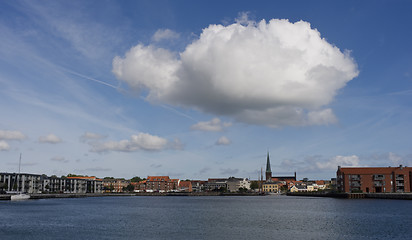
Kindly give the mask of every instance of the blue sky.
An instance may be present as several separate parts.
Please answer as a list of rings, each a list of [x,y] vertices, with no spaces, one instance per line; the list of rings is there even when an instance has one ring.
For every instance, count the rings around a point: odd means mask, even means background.
[[[0,172],[17,172],[20,152],[23,172],[64,175],[69,173],[130,178],[134,176],[163,175],[184,179],[201,179],[231,176],[257,178],[269,150],[274,175],[289,175],[296,171],[299,178],[324,179],[334,177],[338,166],[381,166],[412,165],[411,137],[412,63],[412,38],[410,13],[412,5],[409,1],[292,1],[286,2],[264,1],[253,4],[247,1],[55,1],[48,3],[41,1],[1,1],[0,10]]]

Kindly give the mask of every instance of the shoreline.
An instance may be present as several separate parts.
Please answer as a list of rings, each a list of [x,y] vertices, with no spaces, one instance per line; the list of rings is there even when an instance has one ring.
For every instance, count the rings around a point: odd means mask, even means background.
[[[314,197],[326,197],[333,198],[354,199],[385,199],[406,200],[412,200],[412,193],[335,193],[305,192],[296,192],[294,193],[288,193],[285,195],[289,196],[293,196]]]
[[[164,197],[171,196],[229,196],[271,196],[267,194],[255,193],[231,193],[209,192],[181,192],[179,193],[95,193],[79,194],[71,193],[49,194],[30,194],[30,199],[40,199],[63,198],[76,198],[99,197],[114,197],[137,196],[166,196]],[[330,198],[353,199],[387,199],[408,200],[412,200],[412,193],[338,193],[301,192],[299,193],[287,193],[286,196],[311,197],[325,197]],[[10,201],[11,194],[0,194],[0,200]]]
[[[48,194],[29,194],[31,199],[40,199],[63,198],[76,198],[97,197],[111,197],[116,196],[114,197],[133,196],[264,196],[264,194],[256,193],[230,193],[208,192],[193,192],[191,193],[182,192],[178,193],[92,193],[80,194],[70,193]],[[10,200],[11,194],[0,194],[0,200]]]

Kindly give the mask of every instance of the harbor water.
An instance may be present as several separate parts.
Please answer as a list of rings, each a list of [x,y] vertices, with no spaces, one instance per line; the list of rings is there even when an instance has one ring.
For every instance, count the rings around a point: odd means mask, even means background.
[[[96,197],[71,199],[44,199],[15,202],[9,201],[0,201],[0,239],[412,239],[412,201],[404,200],[362,199],[342,199],[284,196],[210,196],[194,197],[176,196],[172,197],[158,196],[147,197],[141,196],[132,196],[128,197]]]

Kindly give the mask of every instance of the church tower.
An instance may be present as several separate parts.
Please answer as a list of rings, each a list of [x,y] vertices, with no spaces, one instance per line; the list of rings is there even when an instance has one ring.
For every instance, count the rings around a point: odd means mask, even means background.
[[[269,155],[269,151],[267,154],[267,158],[266,173],[266,182],[271,182],[272,180],[272,173],[271,169]]]

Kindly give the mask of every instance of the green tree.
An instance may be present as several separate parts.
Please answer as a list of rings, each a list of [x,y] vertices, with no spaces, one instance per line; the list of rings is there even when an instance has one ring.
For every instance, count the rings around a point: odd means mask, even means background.
[[[252,181],[250,187],[250,188],[254,190],[259,188],[259,184],[258,181]]]
[[[143,179],[138,176],[133,177],[130,181],[133,182],[139,182],[143,180],[145,180],[145,178],[143,178]]]
[[[134,185],[130,184],[128,186],[124,187],[123,186],[123,191],[132,192],[134,191]]]

